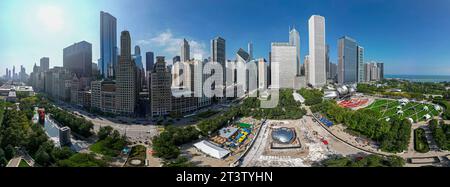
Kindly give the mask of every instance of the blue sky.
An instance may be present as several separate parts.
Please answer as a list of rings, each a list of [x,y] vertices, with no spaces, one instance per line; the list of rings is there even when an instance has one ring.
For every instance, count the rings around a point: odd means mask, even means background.
[[[74,43],[84,40],[93,44],[93,61],[97,61],[99,54],[99,15],[101,10],[109,12],[118,19],[118,34],[125,29],[131,31],[132,45],[141,45],[141,52],[152,51],[171,60],[173,56],[179,54],[179,43],[182,38],[187,38],[191,43],[193,57],[209,57],[210,40],[216,36],[221,36],[227,40],[227,57],[234,60],[236,51],[241,47],[245,49],[250,40],[254,45],[254,56],[268,58],[270,43],[288,41],[288,27],[294,25],[300,31],[301,45],[301,56],[308,55],[308,32],[307,23],[310,16],[316,13],[326,18],[326,42],[330,45],[332,62],[337,63],[337,38],[347,35],[357,40],[365,49],[367,61],[372,60],[385,62],[385,71],[389,74],[415,74],[450,75],[450,1],[446,0],[313,0],[150,0],[67,0],[63,1],[49,0],[0,0],[0,75],[4,75],[6,67],[25,65],[29,74],[34,63],[44,56],[50,57],[50,66],[62,66],[62,49]]]

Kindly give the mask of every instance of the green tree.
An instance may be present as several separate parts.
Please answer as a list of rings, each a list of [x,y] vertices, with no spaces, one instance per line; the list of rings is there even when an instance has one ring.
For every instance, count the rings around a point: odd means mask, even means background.
[[[103,140],[107,137],[112,133],[113,129],[111,126],[108,126],[104,127],[100,127],[99,132],[97,133],[99,140]]]

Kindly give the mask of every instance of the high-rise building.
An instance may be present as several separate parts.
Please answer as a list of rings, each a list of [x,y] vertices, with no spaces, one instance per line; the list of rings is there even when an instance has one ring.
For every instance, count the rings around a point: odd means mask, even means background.
[[[250,42],[249,41],[248,46],[249,60],[253,60],[254,56],[253,55],[253,44],[254,43]]]
[[[309,69],[309,80],[310,84],[314,87],[321,87],[326,84],[326,63],[325,34],[325,18],[321,16],[317,15],[313,15],[309,20],[309,55],[310,63],[308,67]]]
[[[222,69],[225,69],[226,55],[226,40],[220,37],[217,37],[211,41],[211,61],[219,63],[222,67]],[[221,72],[224,80],[222,85],[225,85],[226,79],[226,73]],[[220,72],[216,72],[216,73],[220,73]]]
[[[151,110],[152,116],[159,116],[168,115],[171,110],[171,102],[169,102],[171,99],[171,72],[167,69],[165,60],[163,56],[158,56],[152,72],[151,75],[151,81],[150,85],[151,91],[150,95],[151,105]]]
[[[89,43],[85,41],[83,41],[74,44],[70,46],[63,49],[63,67],[71,72],[76,74],[79,77],[91,77],[92,75],[92,44]]]
[[[49,58],[47,57],[42,57],[40,60],[40,67],[42,72],[48,71],[49,69]]]
[[[365,74],[364,57],[364,48],[362,46],[358,46],[357,52],[358,68],[358,82],[365,82]]]
[[[15,80],[16,79],[16,75],[15,66],[13,66],[13,69],[12,80]]]
[[[186,62],[190,61],[190,46],[187,40],[185,39],[184,38],[181,46],[181,60],[182,62]]]
[[[294,81],[297,74],[297,47],[288,43],[271,43],[271,72],[272,88],[294,88]],[[279,69],[278,75],[274,70],[274,63],[278,63]],[[279,81],[278,86],[275,81],[277,77]]]
[[[337,64],[333,63],[330,61],[329,65],[330,67],[330,79],[333,80],[334,83],[337,79],[337,71],[338,67],[337,69]]]
[[[358,49],[356,41],[350,37],[344,36],[338,40],[338,83],[341,84],[345,84],[354,83],[358,82],[358,58],[357,53]]]
[[[116,18],[110,14],[106,12],[101,11],[100,14],[100,62],[99,66],[100,72],[103,78],[110,78],[115,76],[115,71],[118,59],[117,58],[118,54],[117,41],[117,25],[116,27],[117,22]]]
[[[306,55],[304,59],[304,64],[305,74],[305,78],[306,84],[311,84],[309,79],[310,75],[309,71],[310,71],[309,67],[310,63],[310,60],[309,55]]]
[[[379,80],[385,79],[384,78],[384,63],[377,63],[377,66],[379,70]]]
[[[152,71],[154,64],[154,53],[152,52],[147,52],[146,55],[146,69],[147,73],[150,73]]]
[[[178,62],[181,62],[181,57],[180,56],[177,56],[173,57],[172,61],[172,65]],[[169,68],[169,70],[170,70],[170,69]]]
[[[258,77],[257,75],[258,89],[260,90],[264,90],[268,88],[268,80],[267,82],[268,74],[268,66],[266,60],[263,58],[262,58],[258,59],[257,67],[258,69]]]
[[[145,82],[145,70],[142,62],[142,58],[140,48],[139,46],[135,46],[135,51],[133,56],[132,57],[132,58],[135,63],[137,69],[136,70],[136,88],[139,93],[142,89]]]
[[[124,114],[134,114],[137,98],[136,75],[137,70],[136,65],[132,59],[131,52],[131,39],[129,31],[122,31],[121,36],[121,53],[119,62],[117,66],[116,78],[117,86],[117,112]]]
[[[295,46],[296,48],[296,66],[297,75],[301,75],[300,68],[301,63],[300,46],[300,36],[298,31],[294,28],[292,28],[289,32],[289,44]]]
[[[91,84],[91,107],[100,110],[104,112],[115,113],[118,107],[117,102],[117,87],[116,82],[115,82],[111,80],[100,80],[98,81],[92,81]]]
[[[235,75],[230,75],[234,78],[231,79],[235,79],[238,86],[238,87],[243,88],[244,93],[245,92],[250,91],[248,90],[249,84],[249,72],[253,70],[247,68],[247,63],[250,63],[250,55],[243,49],[241,48],[237,51],[236,56],[236,63],[240,63],[241,67],[237,64],[237,66],[233,68],[236,70]],[[228,87],[231,84],[227,84]]]
[[[331,78],[330,65],[330,60],[329,51],[330,53],[329,49],[329,45],[326,45],[326,78],[329,79]]]

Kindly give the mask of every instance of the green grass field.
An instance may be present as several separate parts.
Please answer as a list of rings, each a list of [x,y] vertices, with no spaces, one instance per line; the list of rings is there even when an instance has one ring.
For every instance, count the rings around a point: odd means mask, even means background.
[[[440,111],[435,110],[434,105],[430,104],[426,104],[417,102],[410,102],[403,106],[399,105],[401,104],[396,100],[393,100],[379,99],[367,107],[367,109],[375,110],[381,113],[382,115],[382,119],[392,118],[393,116],[397,116],[399,115],[404,118],[411,118],[416,122],[420,121],[424,121],[424,115],[428,114],[433,117],[439,115]],[[396,114],[399,110],[403,111],[403,114]],[[424,107],[428,107],[428,111],[424,109],[426,108]],[[401,107],[401,109],[396,107],[400,107],[398,106],[401,106]]]
[[[30,165],[28,165],[28,163],[22,159],[21,159],[18,167],[30,167]]]

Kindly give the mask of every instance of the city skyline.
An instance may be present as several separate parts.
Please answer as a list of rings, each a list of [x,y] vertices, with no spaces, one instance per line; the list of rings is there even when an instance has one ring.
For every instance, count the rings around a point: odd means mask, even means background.
[[[384,62],[386,74],[424,74],[446,75],[450,74],[450,55],[444,52],[450,44],[444,34],[450,30],[444,18],[449,2],[442,1],[431,4],[416,2],[407,4],[397,1],[386,3],[379,1],[370,1],[362,3],[355,1],[336,2],[326,1],[314,3],[286,1],[286,3],[276,4],[264,1],[245,2],[236,7],[237,0],[224,3],[215,3],[214,6],[222,6],[224,10],[215,13],[216,17],[203,18],[209,13],[208,7],[214,5],[206,1],[199,0],[193,2],[173,1],[169,2],[159,1],[138,1],[131,3],[124,1],[109,3],[105,1],[69,1],[65,2],[49,1],[36,2],[20,1],[2,1],[0,4],[2,8],[0,29],[3,33],[0,37],[6,44],[1,47],[0,58],[8,62],[6,68],[23,65],[29,73],[41,57],[50,57],[50,66],[62,66],[63,48],[80,41],[92,43],[92,61],[96,63],[100,56],[100,25],[99,12],[104,11],[117,18],[117,31],[129,30],[134,38],[131,46],[139,45],[144,53],[150,51],[154,52],[156,56],[164,56],[168,59],[180,54],[180,44],[185,37],[191,45],[191,58],[206,58],[210,56],[209,41],[218,35],[227,40],[226,51],[226,59],[234,59],[235,52],[240,48],[245,48],[248,42],[252,42],[254,46],[253,58],[268,58],[271,42],[287,40],[288,28],[293,25],[300,34],[300,46],[308,46],[308,17],[314,14],[323,15],[326,20],[326,44],[330,45],[330,58],[333,63],[337,64],[337,39],[345,35],[355,38],[365,48],[365,59],[367,63],[372,60]],[[263,10],[268,4],[273,4],[273,10],[264,15],[248,15],[251,22],[242,21],[234,14],[227,14],[227,10],[242,12],[249,7],[255,10]],[[189,11],[184,19],[181,13],[170,14],[166,11],[173,3],[186,8],[194,6],[205,11]],[[301,47],[301,60],[309,53],[308,47]],[[120,7],[127,7],[136,10],[134,14],[129,14]],[[380,8],[361,13],[370,6],[376,6]],[[418,18],[411,21],[406,18],[413,15]],[[33,26],[35,33],[26,34]],[[239,31],[245,23],[246,32]],[[292,11],[293,7],[302,11]],[[6,71],[1,71],[0,75],[4,75]],[[334,10],[333,6],[342,7]],[[424,11],[432,8],[434,11]],[[415,27],[420,24],[424,27]],[[16,15],[25,12],[20,16]]]

